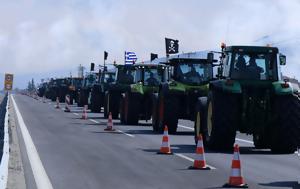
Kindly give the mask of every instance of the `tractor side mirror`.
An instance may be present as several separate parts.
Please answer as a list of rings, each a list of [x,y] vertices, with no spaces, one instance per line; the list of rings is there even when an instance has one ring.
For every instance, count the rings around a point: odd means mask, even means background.
[[[208,63],[213,63],[214,59],[214,54],[211,52],[210,51],[207,55],[207,59]]]
[[[280,65],[286,65],[286,56],[282,54],[280,54],[279,57]]]

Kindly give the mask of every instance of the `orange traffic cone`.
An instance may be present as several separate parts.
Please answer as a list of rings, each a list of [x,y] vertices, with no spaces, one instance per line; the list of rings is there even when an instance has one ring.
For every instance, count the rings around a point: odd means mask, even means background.
[[[60,108],[59,99],[59,97],[57,97],[56,100],[56,104],[55,108],[58,109]]]
[[[206,170],[210,170],[210,166],[209,168],[206,164],[204,148],[203,141],[201,133],[198,137],[198,141],[196,151],[196,157],[194,161],[194,165],[188,168],[191,169],[197,169]]]
[[[104,130],[107,131],[115,131],[115,129],[113,129],[113,124],[111,111],[109,114],[107,126]]]
[[[82,119],[87,119],[87,105],[84,105],[82,117]]]
[[[164,154],[169,155],[174,154],[171,151],[170,145],[169,143],[168,128],[166,125],[164,129],[164,133],[163,135],[161,147],[159,152],[157,153],[160,154]]]
[[[66,103],[64,112],[71,112],[69,105],[70,103],[70,99],[69,95],[66,95],[65,100]]]
[[[240,157],[239,146],[236,144],[234,147],[234,154],[232,162],[231,171],[231,175],[229,179],[229,183],[225,184],[224,187],[233,188],[248,188],[248,185],[246,184],[242,175],[241,166]]]

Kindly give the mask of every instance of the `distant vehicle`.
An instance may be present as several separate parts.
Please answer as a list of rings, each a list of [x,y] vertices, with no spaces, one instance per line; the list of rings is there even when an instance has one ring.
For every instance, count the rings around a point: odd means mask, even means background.
[[[122,93],[124,93],[129,90],[130,90],[130,85],[134,83],[135,67],[131,65],[116,65],[116,70],[117,68],[116,74],[116,78],[115,82],[110,83],[108,87],[108,89],[105,93],[104,110],[104,116],[106,119],[111,111],[113,119],[117,119],[119,114],[119,109],[120,101],[122,97]]]
[[[108,71],[106,66],[104,69],[99,71],[99,76],[97,81],[93,84],[90,94],[90,107],[92,112],[101,112],[101,108],[105,106],[104,105],[105,93],[108,89],[109,84],[115,81],[115,71]]]
[[[171,58],[166,64],[170,66],[170,71],[171,77],[169,81],[162,83],[158,93],[153,98],[152,126],[154,131],[162,132],[165,125],[167,125],[170,133],[176,133],[178,125],[178,120],[181,119],[194,120],[195,108],[196,103],[199,97],[207,95],[208,91],[208,83],[212,80],[213,74],[212,62],[213,62],[213,53],[206,53],[208,58],[195,58],[179,57]]]
[[[46,82],[44,82],[40,84],[37,89],[37,93],[39,97],[41,97],[45,96],[47,88],[48,83]]]
[[[212,149],[231,149],[235,141],[236,131],[253,135],[254,144],[256,148],[270,148],[273,152],[286,153],[294,153],[300,141],[300,108],[299,89],[294,88],[288,80],[282,80],[279,65],[286,65],[286,57],[279,53],[278,48],[274,47],[248,46],[228,46],[222,45],[222,51],[221,58],[218,70],[218,79],[210,82],[208,97],[203,97],[199,99],[195,116],[195,136],[202,132],[205,144]]]
[[[83,78],[81,86],[78,90],[77,95],[77,104],[80,108],[81,107],[85,105],[88,105],[90,109],[90,101],[89,99],[91,90],[93,86],[96,82],[98,77],[98,73],[89,73]]]
[[[153,94],[158,92],[160,86],[162,82],[167,82],[169,78],[168,77],[168,66],[161,64],[134,64],[135,71],[134,80],[134,84],[131,84],[128,90],[124,93],[122,93],[120,107],[120,117],[121,123],[126,124],[131,124],[136,125],[140,119],[146,120],[150,120],[152,115],[152,102]]]
[[[73,104],[75,100],[76,104],[77,102],[77,98],[78,100],[77,94],[78,96],[78,91],[80,88],[81,87],[83,78],[73,77],[71,78],[69,78],[68,94],[70,95],[70,104]]]

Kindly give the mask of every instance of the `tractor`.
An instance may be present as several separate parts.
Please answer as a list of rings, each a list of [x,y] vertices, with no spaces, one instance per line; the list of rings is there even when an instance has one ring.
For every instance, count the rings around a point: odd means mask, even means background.
[[[78,107],[83,107],[84,105],[88,105],[90,109],[90,103],[91,105],[90,98],[90,94],[92,87],[96,82],[98,77],[96,73],[91,73],[93,72],[89,73],[83,78],[81,86],[78,90],[77,95],[77,103]]]
[[[180,119],[194,120],[195,106],[199,97],[208,95],[208,84],[213,76],[212,62],[217,61],[213,59],[212,53],[202,52],[201,57],[191,57],[187,52],[187,56],[181,56],[170,58],[166,64],[170,66],[169,70],[170,80],[161,84],[159,88],[159,92],[153,95],[152,116],[152,123],[153,131],[162,132],[165,125],[167,125],[170,133],[173,134],[177,133],[178,121]]]
[[[102,71],[100,68],[99,72],[99,76],[97,81],[92,87],[90,96],[91,100],[91,111],[94,112],[101,112],[101,108],[104,107],[104,103],[105,93],[108,89],[109,84],[115,81],[115,72],[111,70],[107,70],[107,67],[104,67]]]
[[[152,113],[152,98],[153,94],[158,92],[159,86],[162,82],[168,82],[168,66],[161,64],[147,64],[141,63],[134,65],[136,72],[135,70],[134,84],[131,84],[129,90],[122,94],[122,98],[120,104],[120,119],[122,124],[126,124],[137,125],[139,120],[142,119],[147,121],[151,119]]]
[[[195,139],[201,132],[205,145],[212,149],[219,150],[231,150],[235,141],[236,132],[252,135],[255,147],[259,149],[264,148],[269,148],[276,153],[294,153],[300,140],[300,108],[299,89],[295,88],[288,80],[283,80],[279,65],[286,65],[286,56],[280,53],[277,47],[261,46],[227,46],[223,43],[219,64],[214,65],[218,67],[218,71],[217,78],[209,83],[209,91],[208,96],[199,98],[196,107],[195,122]]]
[[[115,64],[116,70],[117,68],[115,81],[109,84],[108,89],[105,93],[104,108],[104,118],[108,118],[110,112],[112,115],[112,119],[117,119],[119,114],[119,110],[120,100],[122,96],[122,93],[126,93],[125,92],[130,90],[130,85],[134,83],[135,67],[132,65],[116,65]]]

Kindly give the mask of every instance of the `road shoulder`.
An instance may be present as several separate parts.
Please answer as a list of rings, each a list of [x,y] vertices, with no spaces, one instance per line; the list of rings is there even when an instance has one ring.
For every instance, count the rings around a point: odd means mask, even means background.
[[[24,169],[21,154],[18,136],[16,127],[17,127],[14,108],[12,104],[10,104],[10,108],[9,111],[10,115],[9,120],[9,131],[10,139],[9,144],[10,142],[10,148],[8,176],[7,188],[10,189],[26,189],[26,184],[25,182]]]

